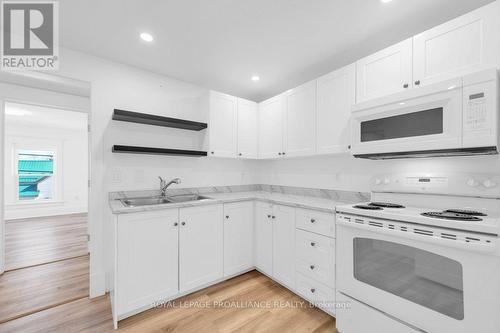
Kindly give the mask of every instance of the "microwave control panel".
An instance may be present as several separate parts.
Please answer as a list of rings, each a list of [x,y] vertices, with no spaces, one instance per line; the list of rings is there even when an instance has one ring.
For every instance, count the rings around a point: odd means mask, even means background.
[[[465,114],[465,119],[464,128],[468,130],[481,130],[486,129],[490,126],[488,116],[488,101],[485,92],[481,92],[479,93],[470,94],[466,97]]]

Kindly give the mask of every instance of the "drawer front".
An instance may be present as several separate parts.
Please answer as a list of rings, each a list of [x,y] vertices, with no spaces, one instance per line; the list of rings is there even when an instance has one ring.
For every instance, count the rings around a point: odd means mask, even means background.
[[[296,288],[298,293],[307,300],[318,307],[331,314],[335,314],[335,290],[327,287],[322,284],[299,273],[297,273],[296,280]]]
[[[300,209],[296,209],[296,223],[297,228],[313,232],[324,235],[330,237],[335,237],[335,215],[333,212],[331,213],[320,212],[312,210]]]
[[[326,285],[331,288],[335,288],[335,240],[330,238],[301,230],[297,230],[296,235],[296,267],[297,271]]]

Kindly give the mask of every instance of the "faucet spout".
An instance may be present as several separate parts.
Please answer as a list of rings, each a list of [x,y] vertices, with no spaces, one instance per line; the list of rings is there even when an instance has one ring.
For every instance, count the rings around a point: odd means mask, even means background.
[[[159,177],[160,181],[160,192],[162,197],[165,197],[166,195],[166,191],[169,186],[173,184],[179,184],[181,183],[181,179],[179,178],[175,178],[168,182],[168,183],[161,177]]]

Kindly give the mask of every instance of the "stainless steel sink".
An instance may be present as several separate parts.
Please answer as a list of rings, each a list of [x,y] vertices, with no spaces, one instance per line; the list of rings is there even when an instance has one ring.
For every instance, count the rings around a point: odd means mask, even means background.
[[[192,201],[198,201],[203,200],[210,199],[210,198],[196,194],[185,194],[187,195],[182,195],[168,196],[167,199],[168,200],[173,203],[187,202]]]
[[[210,198],[206,197],[196,194],[188,194],[184,195],[179,195],[164,197],[151,197],[133,198],[121,199],[122,204],[129,207],[145,206],[150,205],[155,205],[173,203],[179,203],[184,202],[205,200]]]
[[[163,204],[170,203],[170,202],[167,198],[163,197],[144,197],[142,198],[134,198],[122,199],[120,200],[125,206],[132,207],[140,206],[153,205]]]

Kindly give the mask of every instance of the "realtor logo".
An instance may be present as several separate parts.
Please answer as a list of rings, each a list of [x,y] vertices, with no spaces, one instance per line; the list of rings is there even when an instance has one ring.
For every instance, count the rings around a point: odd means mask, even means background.
[[[2,8],[1,23],[2,27],[1,56],[1,69],[6,70],[58,70],[58,2],[54,1],[39,1],[35,2],[15,1],[2,1]]]

